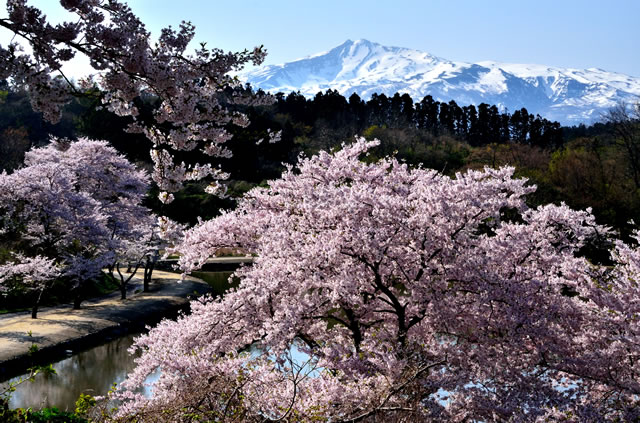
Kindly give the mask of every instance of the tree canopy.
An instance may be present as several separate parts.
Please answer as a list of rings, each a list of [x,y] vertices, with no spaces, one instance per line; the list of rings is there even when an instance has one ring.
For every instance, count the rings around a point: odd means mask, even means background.
[[[138,339],[139,365],[113,396],[125,402],[116,414],[124,419],[171,421],[187,414],[194,419],[268,421],[409,421],[528,420],[561,419],[587,421],[613,418],[628,421],[638,418],[638,286],[636,281],[640,252],[618,241],[611,252],[615,267],[598,267],[580,255],[581,248],[595,238],[609,236],[588,211],[574,211],[564,205],[527,208],[523,197],[534,190],[524,179],[514,179],[512,168],[465,172],[450,178],[431,170],[413,169],[390,157],[368,164],[358,158],[377,143],[361,139],[333,154],[325,153],[303,160],[265,188],[250,190],[236,209],[188,230],[178,250],[183,271],[193,271],[220,247],[255,253],[255,263],[236,272],[241,285],[221,298],[194,301],[190,315],[162,323]],[[162,370],[150,399],[133,392],[157,369]],[[292,357],[292,349],[306,353],[306,363]]]
[[[155,166],[152,178],[165,191],[176,191],[185,179],[201,179],[208,176],[221,177],[222,173],[208,165],[197,165],[189,169],[182,163],[174,163],[172,152],[200,148],[209,156],[227,156],[231,153],[224,145],[231,137],[227,126],[246,126],[249,122],[244,114],[228,110],[227,103],[255,104],[270,100],[266,97],[259,98],[241,89],[236,90],[221,101],[220,93],[227,89],[242,88],[229,73],[240,69],[247,63],[261,64],[266,53],[262,47],[237,53],[207,48],[205,42],[191,54],[187,49],[195,34],[193,25],[183,21],[177,30],[170,27],[163,29],[155,44],[144,24],[125,3],[117,0],[98,1],[94,0],[61,1],[60,5],[74,16],[75,20],[52,25],[38,8],[28,5],[26,0],[7,1],[7,17],[0,19],[0,26],[10,31],[29,45],[31,52],[25,52],[21,44],[15,41],[0,47],[0,79],[27,90],[34,109],[43,113],[46,119],[54,122],[60,119],[63,107],[74,96],[93,96],[109,111],[129,118],[128,131],[143,134],[153,143],[152,156]],[[86,57],[99,76],[95,82],[93,78],[83,79],[77,88],[61,68],[77,55]],[[142,107],[147,100],[156,104],[151,113],[143,113]],[[164,193],[163,200],[170,201],[170,193]],[[218,188],[214,182],[210,190]]]
[[[147,173],[138,169],[104,141],[82,139],[75,142],[55,140],[46,147],[33,149],[26,153],[25,165],[11,174],[0,173],[0,243],[19,254],[3,267],[7,272],[26,281],[33,279],[38,281],[40,295],[46,286],[41,284],[53,278],[42,276],[36,266],[29,266],[32,271],[30,276],[23,271],[11,270],[11,266],[21,269],[28,263],[36,259],[53,261],[60,269],[57,273],[70,282],[69,289],[76,294],[76,307],[81,303],[84,285],[99,274],[104,267],[113,264],[127,244],[142,242],[139,226],[150,218],[150,211],[141,204],[148,189],[149,177]],[[35,304],[33,318],[38,308]]]

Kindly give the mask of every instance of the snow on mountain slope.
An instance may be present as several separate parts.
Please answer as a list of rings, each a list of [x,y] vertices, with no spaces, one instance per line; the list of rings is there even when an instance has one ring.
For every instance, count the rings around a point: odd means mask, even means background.
[[[312,98],[317,92],[334,89],[346,96],[356,93],[366,99],[374,93],[394,94],[407,92],[416,102],[428,95],[439,101],[447,102],[452,99],[461,105],[487,103],[512,111],[524,107],[547,118],[566,124],[590,123],[597,120],[611,107],[619,101],[634,102],[640,98],[640,78],[633,77],[596,68],[582,69],[559,68],[541,65],[509,64],[487,61],[476,63],[454,62],[419,51],[397,47],[388,47],[365,40],[348,41],[328,51],[284,64],[267,66],[241,74],[240,78],[271,93],[297,91]]]

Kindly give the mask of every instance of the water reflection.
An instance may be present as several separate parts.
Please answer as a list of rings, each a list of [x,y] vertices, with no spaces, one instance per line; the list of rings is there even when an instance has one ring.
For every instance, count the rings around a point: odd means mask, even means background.
[[[126,350],[132,345],[134,337],[139,334],[133,334],[113,340],[105,344],[77,354],[53,364],[57,374],[53,375],[37,375],[34,382],[26,382],[17,387],[10,400],[10,408],[31,407],[35,409],[54,406],[62,410],[74,410],[75,402],[81,393],[86,393],[94,396],[106,394],[113,384],[123,381],[126,376],[135,367],[134,358]]]

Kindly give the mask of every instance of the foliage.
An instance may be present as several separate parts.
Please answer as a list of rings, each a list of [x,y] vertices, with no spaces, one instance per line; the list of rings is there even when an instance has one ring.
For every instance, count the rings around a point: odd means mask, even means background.
[[[489,159],[495,167],[503,156],[524,150],[500,147],[510,142],[528,146],[536,153],[562,145],[561,127],[521,109],[510,115],[489,104],[460,106],[426,97],[416,104],[408,95],[375,95],[365,103],[355,94],[347,100],[331,89],[309,101],[297,94],[279,95],[272,111],[243,108],[270,102],[228,76],[248,62],[261,63],[265,51],[227,53],[202,46],[191,55],[185,53],[195,31],[190,23],[163,30],[155,45],[141,21],[119,0],[61,0],[61,5],[78,19],[53,26],[25,0],[7,1],[8,17],[0,19],[0,25],[31,45],[30,54],[13,42],[0,49],[0,80],[8,80],[14,91],[27,90],[33,107],[55,122],[72,95],[93,99],[124,120],[128,132],[144,135],[152,146],[153,179],[158,186],[160,202],[170,203],[185,180],[215,179],[205,191],[224,194],[226,173],[214,163],[178,163],[184,157],[230,158],[233,127],[247,128],[250,139],[265,129],[248,128],[248,114],[262,126],[272,118],[282,132],[266,129],[269,143],[284,140],[282,150],[265,162],[260,139],[233,162],[254,183],[263,183],[259,176],[279,172],[272,158],[292,155],[294,143],[307,151],[322,151],[264,187],[251,189],[233,210],[189,230],[179,250],[184,271],[192,271],[222,247],[255,253],[256,263],[235,273],[241,284],[221,298],[205,298],[192,303],[193,313],[174,322],[166,321],[136,342],[142,353],[138,368],[112,397],[124,402],[113,418],[125,420],[357,421],[374,420],[639,420],[638,283],[640,256],[637,232],[631,232],[633,245],[611,240],[607,229],[597,224],[590,210],[577,212],[562,204],[528,208],[524,197],[535,190],[509,168],[472,170],[450,177],[385,157],[392,150],[398,150],[412,163],[458,167]],[[93,157],[65,155],[67,146],[57,142],[36,164],[27,153],[26,167],[0,178],[2,247],[24,252],[8,266],[26,265],[20,257],[48,262],[42,268],[59,267],[66,277],[80,282],[130,249],[122,242],[134,226],[118,214],[140,205],[144,181],[132,184],[130,197],[106,194],[120,175],[78,171]],[[592,178],[593,195],[605,194],[604,206],[635,203],[616,202],[629,179],[639,188],[637,120],[621,113],[610,115],[615,142],[585,150],[574,144],[552,155],[550,180],[557,185]],[[60,68],[76,54],[85,55],[102,77],[73,85]],[[384,146],[362,140],[331,155],[323,151],[367,128],[391,140]],[[591,241],[610,245],[610,266],[587,261],[582,251]],[[611,190],[618,170],[591,172],[593,165],[603,166],[610,157],[624,158],[624,181]],[[27,139],[14,124],[7,167],[13,167]],[[134,390],[157,368],[163,371],[149,400]],[[541,164],[530,160],[532,175],[544,180]],[[307,355],[305,364],[293,357],[296,349]],[[363,163],[357,158],[369,150],[372,156]],[[62,165],[64,160],[74,163],[76,171]]]
[[[24,152],[28,150],[30,146],[30,143],[27,136],[28,135],[27,131],[24,127],[16,128],[9,127],[0,133],[0,155],[2,162],[0,162],[0,169],[11,170],[18,168],[22,164]]]
[[[344,140],[360,133],[368,138],[376,138],[380,135],[371,132],[374,128],[383,129],[417,129],[433,136],[448,135],[475,146],[482,146],[492,143],[505,143],[510,141],[545,148],[552,148],[562,144],[562,131],[558,122],[551,122],[541,117],[530,114],[523,108],[511,114],[499,111],[495,105],[482,104],[459,107],[453,100],[448,103],[437,101],[428,95],[421,100],[415,102],[406,94],[389,97],[383,94],[375,94],[367,101],[363,101],[354,93],[347,102],[337,91],[329,90],[325,93],[320,92],[312,99],[307,99],[299,93],[283,94],[277,96],[277,113],[290,115],[294,122],[301,122],[296,127],[302,129],[307,125],[312,128],[307,135],[320,141],[310,145],[314,152],[331,147],[336,140]],[[325,132],[324,136],[319,132]]]
[[[331,149],[359,134],[381,139],[381,145],[370,153],[378,158],[396,152],[398,157],[413,165],[420,164],[452,175],[461,169],[510,164],[516,167],[518,175],[529,177],[539,188],[527,201],[533,205],[564,201],[576,209],[591,206],[599,222],[621,230],[624,236],[630,235],[628,219],[639,219],[636,189],[628,189],[633,186],[631,159],[624,138],[633,142],[634,126],[623,118],[633,119],[633,109],[626,106],[624,114],[617,113],[615,118],[587,127],[562,128],[564,139],[555,131],[553,141],[534,142],[525,128],[545,126],[523,108],[499,119],[509,122],[509,139],[493,137],[487,142],[473,139],[471,133],[461,132],[465,122],[454,123],[454,131],[443,130],[440,124],[418,126],[414,120],[394,118],[390,101],[375,100],[364,101],[353,95],[346,103],[338,93],[330,92],[309,100],[298,94],[279,95],[276,104],[256,107],[228,105],[232,108],[250,117],[251,124],[241,130],[228,129],[235,136],[225,144],[234,154],[229,158],[211,158],[197,151],[181,152],[175,157],[188,163],[207,162],[231,174],[234,180],[225,183],[231,198],[220,198],[203,193],[206,183],[192,181],[186,184],[184,189],[174,193],[175,204],[165,205],[158,199],[146,200],[145,205],[157,213],[185,223],[196,224],[198,217],[211,218],[221,210],[236,207],[233,199],[247,190],[241,184],[253,186],[278,177],[284,168],[283,163],[293,163],[299,152],[316,153],[322,148]],[[77,121],[79,133],[97,139],[106,139],[131,161],[144,161],[149,170],[153,165],[147,153],[153,144],[140,134],[125,133],[129,121],[104,110],[93,110],[94,104],[86,99],[79,99],[68,107],[65,119]],[[604,167],[612,166],[617,176],[607,179],[609,193],[590,204],[584,200],[594,198],[592,193],[581,192],[580,186],[590,186],[599,176],[601,166],[582,166],[583,171],[575,172],[575,188],[568,189],[551,160],[551,152],[591,143],[604,153]],[[22,157],[24,148],[20,120],[8,120],[4,130],[18,138],[7,139],[11,157]],[[26,107],[24,93],[12,92],[5,107],[8,116]],[[270,128],[282,131],[281,141],[275,144],[254,142]],[[44,142],[47,137],[31,138],[36,120],[30,119],[28,128],[30,144]],[[388,106],[375,118],[368,110],[375,105],[379,110],[381,103]],[[524,115],[533,120],[531,125],[513,124],[522,120]],[[154,186],[150,197],[157,197],[161,190]],[[144,113],[151,113],[153,109],[147,104],[142,106]],[[415,111],[406,115],[416,119],[416,103],[411,102]],[[464,113],[472,113],[473,108],[467,107]],[[449,109],[459,107],[449,103]],[[432,99],[434,111],[437,102]]]
[[[105,224],[106,216],[100,212],[98,203],[85,193],[76,191],[74,187],[75,175],[51,163],[25,167],[9,175],[0,174],[0,222],[2,242],[12,246],[13,250],[21,253],[16,258],[5,265],[21,267],[20,272],[14,272],[22,281],[33,285],[38,294],[34,304],[34,317],[41,294],[47,287],[45,282],[54,278],[57,272],[73,281],[77,286],[98,273],[101,266],[105,264],[105,255],[100,243],[108,234]],[[37,264],[45,261],[49,263],[46,268],[52,270],[46,276],[41,274],[45,268]],[[34,271],[33,275],[29,275],[28,269]]]
[[[87,423],[87,419],[80,417],[75,412],[69,412],[61,411],[55,407],[47,408],[37,411],[32,411],[28,416],[28,421],[35,423]]]
[[[548,179],[558,191],[558,197],[577,208],[592,207],[601,222],[608,224],[620,231],[622,236],[627,240],[635,226],[629,222],[640,218],[640,192],[636,187],[633,179],[628,172],[626,152],[613,140],[609,140],[597,138],[580,138],[568,143],[565,147],[554,152],[549,163]]]
[[[16,285],[6,292],[0,298],[0,314],[28,311],[32,311],[33,303],[33,295]],[[74,293],[70,291],[68,283],[61,279],[59,279],[47,286],[46,294],[41,297],[40,307],[67,304],[74,301]],[[119,289],[118,283],[108,274],[103,272],[95,278],[87,282],[83,289],[83,293],[86,298],[92,298],[104,296]]]
[[[16,169],[22,164],[25,152],[34,147],[45,145],[52,135],[59,137],[70,137],[74,135],[74,121],[81,111],[74,103],[63,112],[61,121],[55,124],[43,120],[41,114],[33,111],[26,92],[14,87],[6,91],[5,101],[0,101],[0,170],[12,171]]]
[[[5,293],[10,290],[14,290],[27,291],[27,296],[30,291],[36,291],[38,296],[37,302],[39,303],[41,294],[53,279],[57,278],[61,273],[60,269],[56,266],[55,261],[41,256],[32,257],[25,257],[20,254],[15,254],[15,261],[11,261],[6,264],[0,265],[0,293]]]
[[[260,421],[267,420],[312,421],[319,419],[334,421],[470,421],[557,419],[571,414],[578,421],[638,419],[638,286],[636,282],[640,250],[617,241],[612,251],[613,266],[598,267],[579,255],[580,249],[592,239],[609,236],[588,211],[574,211],[564,205],[527,208],[523,197],[535,190],[522,179],[513,179],[513,168],[474,170],[450,178],[431,170],[413,169],[390,157],[368,164],[357,158],[378,143],[361,140],[333,154],[323,153],[301,162],[267,187],[251,190],[235,209],[188,231],[179,249],[183,271],[193,271],[220,248],[240,249],[258,254],[253,265],[236,271],[241,285],[217,299],[201,299],[192,303],[192,314],[175,321],[164,321],[135,343],[142,354],[137,368],[112,396],[124,402],[114,418],[161,421],[190,420]],[[133,392],[150,373],[163,369],[151,399]],[[292,347],[304,353],[308,359],[294,358]]]
[[[73,412],[60,411],[57,407],[51,407],[35,411],[30,409],[26,409],[20,408],[12,410],[0,410],[0,416],[5,423],[88,423],[89,421]]]
[[[38,374],[52,375],[57,373],[50,363],[48,366],[36,366],[29,369],[29,376],[9,384],[0,391],[0,421],[7,423],[87,423],[90,421],[83,417],[90,407],[95,406],[96,402],[94,398],[90,395],[82,394],[76,402],[76,408],[74,412],[64,412],[55,407],[49,407],[38,410],[33,410],[30,408],[26,408],[9,409],[9,401],[11,393],[15,391],[16,387],[21,384],[27,382],[33,382]]]
[[[162,254],[168,247],[178,242],[182,235],[184,226],[172,221],[166,217],[159,217],[151,215],[147,209],[143,209],[143,214],[131,222],[131,226],[126,232],[118,234],[115,252],[116,261],[108,267],[110,274],[115,281],[114,268],[117,272],[120,291],[122,300],[126,299],[127,286],[140,267],[144,267],[144,275],[143,288],[145,292],[149,290],[153,269]],[[123,275],[121,265],[128,265],[129,276]]]
[[[31,409],[25,409],[21,408],[15,409],[9,409],[9,401],[11,394],[16,391],[16,387],[26,382],[33,382],[36,376],[41,373],[47,375],[51,375],[57,373],[50,363],[48,366],[35,366],[29,369],[29,375],[14,382],[9,383],[0,389],[0,415],[1,421],[9,423],[25,423],[33,421],[50,421],[48,420],[42,420],[41,416],[45,414],[50,416],[58,412],[58,410],[53,411],[46,409],[36,413],[36,420],[32,420],[33,413]],[[30,351],[35,347],[34,351],[37,351],[37,346],[33,345]],[[65,421],[63,420],[53,420],[56,421]]]
[[[93,396],[86,394],[81,394],[76,402],[75,414],[80,415],[86,414],[88,410],[96,405],[96,400]]]

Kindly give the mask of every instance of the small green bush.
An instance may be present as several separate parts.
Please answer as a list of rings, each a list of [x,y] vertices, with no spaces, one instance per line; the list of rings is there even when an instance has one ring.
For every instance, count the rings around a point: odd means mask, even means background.
[[[76,403],[76,408],[74,412],[61,411],[56,407],[50,407],[35,411],[30,408],[25,408],[9,409],[9,397],[0,397],[0,422],[5,423],[87,423],[90,421],[83,416],[92,407],[96,405],[96,400],[91,395],[81,394]]]
[[[88,420],[79,416],[75,413],[62,411],[55,407],[47,408],[38,411],[34,411],[29,408],[27,409],[21,408],[10,410],[6,404],[0,404],[0,421],[7,423],[88,423]]]
[[[55,407],[47,408],[38,411],[32,411],[28,413],[28,421],[34,423],[88,423],[87,419],[78,416],[73,412],[64,412]]]

